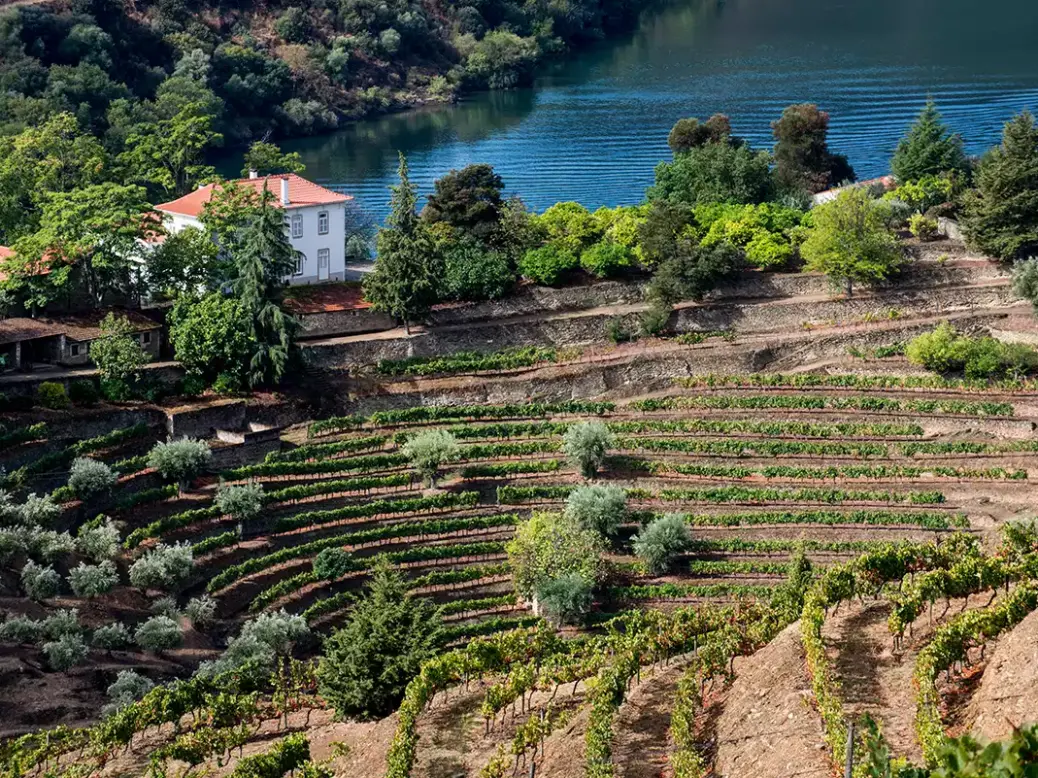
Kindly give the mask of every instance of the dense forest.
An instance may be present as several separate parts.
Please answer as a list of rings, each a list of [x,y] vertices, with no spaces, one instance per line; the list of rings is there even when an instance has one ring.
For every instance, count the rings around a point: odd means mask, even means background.
[[[299,4],[215,2],[211,0],[150,0],[125,4],[116,0],[75,0],[64,2],[14,5],[0,12],[0,134],[14,134],[60,113],[73,113],[81,126],[102,137],[108,150],[118,153],[128,137],[186,104],[207,118],[226,144],[236,144],[266,136],[290,136],[330,130],[343,120],[433,100],[449,100],[464,90],[513,87],[529,83],[537,63],[632,24],[642,3],[638,0],[314,0]]]

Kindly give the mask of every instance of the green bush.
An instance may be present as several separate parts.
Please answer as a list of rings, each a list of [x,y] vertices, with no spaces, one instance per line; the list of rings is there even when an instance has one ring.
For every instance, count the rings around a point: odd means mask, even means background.
[[[569,573],[546,581],[537,586],[536,597],[539,613],[556,626],[581,623],[591,608],[593,601],[593,592],[592,587],[587,580],[577,573]]]
[[[95,647],[110,651],[123,649],[130,645],[131,637],[129,630],[124,624],[117,622],[97,627],[93,632],[91,638],[91,644]]]
[[[585,478],[594,478],[604,461],[608,449],[614,445],[614,438],[606,425],[599,421],[588,421],[575,424],[564,434],[563,449],[567,457],[578,469]]]
[[[641,560],[650,574],[659,575],[667,571],[676,555],[685,550],[691,544],[691,534],[686,517],[681,514],[668,514],[652,521],[634,538],[633,547],[636,554]]]
[[[217,602],[207,594],[202,595],[190,599],[185,606],[184,611],[185,614],[196,629],[201,629],[210,625],[215,619],[217,611]]]
[[[599,278],[604,278],[617,275],[634,265],[632,253],[628,248],[609,240],[603,240],[584,250],[580,256],[580,265],[587,272]]]
[[[54,382],[43,382],[38,387],[36,391],[36,403],[41,407],[54,410],[66,409],[70,406],[70,402],[64,386],[60,383]]]
[[[576,574],[592,586],[601,574],[604,543],[599,533],[584,528],[561,515],[549,513],[534,513],[532,517],[518,526],[513,539],[506,545],[516,591],[529,600],[542,584],[563,575]]]
[[[76,539],[76,547],[80,552],[96,562],[112,559],[119,553],[120,537],[119,531],[108,517],[101,516],[81,526]]]
[[[937,233],[938,227],[936,219],[920,214],[915,214],[910,217],[908,221],[910,233],[921,241],[930,241],[937,237]]]
[[[39,642],[43,634],[42,624],[38,621],[25,616],[13,616],[4,621],[0,626],[0,642],[7,642],[28,645]]]
[[[84,406],[91,406],[96,404],[100,397],[99,391],[95,383],[89,379],[78,379],[70,382],[68,392],[71,402],[77,405]]]
[[[222,483],[218,487],[214,501],[219,510],[237,522],[244,523],[256,518],[261,512],[266,501],[263,486],[259,482],[251,481],[244,484],[228,486]]]
[[[566,499],[565,516],[583,528],[592,530],[606,538],[613,537],[627,517],[626,496],[623,489],[617,486],[583,485],[574,489]]]
[[[132,585],[144,590],[150,589],[175,590],[186,581],[193,568],[193,554],[190,546],[186,543],[179,543],[169,546],[160,543],[152,550],[144,554],[133,563],[129,570],[129,578]]]
[[[178,647],[183,643],[183,635],[179,622],[165,615],[158,615],[150,618],[138,627],[134,634],[134,639],[137,645],[144,650],[157,653]]]
[[[56,596],[60,588],[61,578],[57,571],[52,567],[46,566],[41,566],[30,560],[23,567],[20,577],[23,590],[28,597],[35,601],[43,601]]]
[[[319,579],[333,581],[338,580],[348,573],[356,569],[356,565],[348,552],[339,547],[332,547],[321,550],[314,559],[312,567],[314,575]]]
[[[576,268],[579,263],[576,255],[564,248],[551,244],[525,252],[519,264],[519,269],[522,276],[536,283],[549,286],[558,284],[566,273]]]
[[[103,715],[108,716],[139,700],[154,687],[154,682],[132,670],[125,670],[119,672],[115,681],[107,687],[106,694],[111,702],[103,708]]]
[[[63,635],[59,640],[48,642],[43,645],[43,651],[51,668],[60,672],[65,672],[84,661],[90,651],[81,635]]]
[[[517,274],[508,256],[501,252],[491,251],[474,241],[464,240],[454,244],[444,251],[445,273],[444,281],[448,298],[465,301],[495,300],[505,296],[515,285]]]
[[[461,457],[461,451],[454,437],[445,430],[431,430],[419,433],[405,443],[401,450],[421,478],[432,487],[434,487],[440,466],[445,463],[455,461]]]
[[[212,457],[210,448],[204,441],[185,438],[178,440],[157,443],[148,454],[148,464],[169,481],[178,483],[182,488],[194,478],[204,473],[208,467]]]
[[[909,361],[939,373],[963,372],[968,379],[979,380],[1021,376],[1038,369],[1038,353],[1031,347],[1021,344],[1007,344],[990,337],[975,338],[959,335],[949,322],[943,322],[931,332],[919,335],[907,344],[905,352]]]
[[[69,580],[72,590],[77,596],[91,598],[108,593],[118,584],[119,580],[115,565],[112,561],[106,560],[96,565],[88,565],[81,563],[69,572]]]
[[[68,485],[78,499],[85,502],[110,493],[117,481],[117,476],[107,464],[87,457],[80,457],[73,461],[70,471]]]

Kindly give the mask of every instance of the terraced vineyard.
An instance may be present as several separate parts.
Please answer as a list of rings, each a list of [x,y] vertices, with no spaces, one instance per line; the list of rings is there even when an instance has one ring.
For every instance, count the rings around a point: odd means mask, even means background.
[[[301,616],[318,635],[343,624],[378,557],[401,569],[413,594],[441,604],[450,648],[413,681],[397,716],[373,724],[334,724],[303,664],[274,696],[250,697],[222,676],[182,682],[176,706],[151,693],[95,729],[69,731],[48,741],[32,735],[7,752],[7,776],[24,775],[34,763],[129,773],[144,763],[125,747],[142,731],[162,766],[186,761],[224,774],[289,731],[307,736],[290,763],[312,769],[325,757],[336,776],[502,776],[534,766],[536,776],[699,776],[710,770],[736,776],[829,775],[845,758],[848,722],[867,712],[878,722],[892,755],[934,764],[950,727],[947,682],[968,666],[983,669],[980,647],[1010,631],[1038,605],[1038,536],[1025,524],[1035,513],[1038,392],[1031,386],[979,387],[954,382],[844,376],[715,376],[680,380],[669,393],[622,403],[581,401],[504,406],[421,407],[319,421],[285,430],[282,449],[262,462],[204,476],[183,493],[161,486],[117,499],[112,513],[123,529],[126,564],[161,544],[191,543],[195,563],[183,596],[207,593],[217,601],[218,633],[234,634],[247,619],[282,611]],[[561,450],[566,429],[589,418],[604,421],[615,440],[596,482],[620,486],[627,496],[627,519],[608,555],[609,580],[598,589],[588,627],[556,633],[514,594],[505,545],[532,512],[559,510],[583,479]],[[632,550],[632,536],[658,515],[680,513],[691,529],[692,543],[664,575],[649,574]],[[418,480],[402,447],[429,428],[447,429],[459,443],[460,456],[430,489]],[[213,501],[219,487],[262,484],[263,511],[244,522],[223,512]],[[210,739],[187,760],[161,725],[193,711],[186,733],[215,720]],[[348,568],[324,577],[313,561],[330,547],[349,551]],[[250,700],[241,712],[217,711],[214,695],[229,683]],[[861,736],[855,746],[859,764],[871,753]],[[790,564],[801,549],[811,570]]]

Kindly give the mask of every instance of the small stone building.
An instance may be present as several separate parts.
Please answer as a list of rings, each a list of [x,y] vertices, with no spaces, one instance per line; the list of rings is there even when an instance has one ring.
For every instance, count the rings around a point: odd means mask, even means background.
[[[110,310],[97,310],[92,312],[54,317],[28,318],[11,318],[0,320],[0,355],[4,356],[3,369],[30,371],[44,366],[79,367],[91,365],[89,354],[91,343],[101,338],[100,323]],[[115,312],[129,321],[143,348],[156,360],[161,354],[162,325],[136,311],[124,310]]]

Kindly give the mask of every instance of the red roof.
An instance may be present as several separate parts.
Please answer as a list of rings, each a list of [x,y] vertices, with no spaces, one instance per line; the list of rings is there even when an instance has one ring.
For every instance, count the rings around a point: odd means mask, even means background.
[[[14,257],[15,253],[11,248],[4,246],[0,246],[0,260],[7,259]]]
[[[265,185],[274,196],[273,204],[278,207],[283,207],[280,200],[281,190],[281,180],[288,179],[289,201],[288,208],[340,203],[352,200],[351,196],[335,192],[305,179],[295,174],[281,174],[255,178],[239,179],[225,182],[237,186],[251,187],[257,194],[262,194]],[[215,189],[226,184],[210,184],[199,188],[173,201],[157,205],[155,210],[182,215],[197,217],[201,214],[204,206],[211,198]]]
[[[44,255],[39,261],[33,271],[30,275],[38,276],[49,275],[52,270],[51,264],[57,258],[54,252],[48,251]],[[2,267],[7,260],[14,258],[16,254],[14,250],[5,246],[0,246],[0,283],[9,280],[10,274]]]

